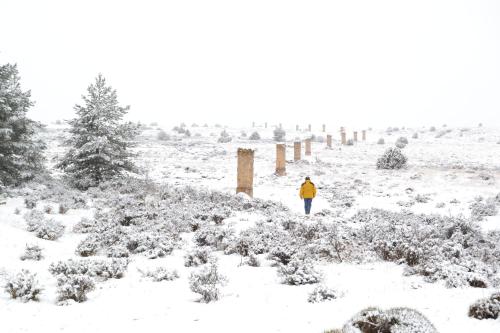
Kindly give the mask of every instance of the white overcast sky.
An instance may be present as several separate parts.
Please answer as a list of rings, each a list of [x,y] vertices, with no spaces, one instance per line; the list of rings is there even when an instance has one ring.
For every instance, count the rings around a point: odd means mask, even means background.
[[[403,1],[347,0],[343,1],[203,0],[152,1],[0,0],[0,63],[13,62],[18,64],[24,89],[30,89],[36,104],[29,116],[44,121],[73,118],[73,105],[81,102],[81,96],[99,71],[118,92],[121,103],[131,105],[129,119],[172,125],[179,122],[220,123],[281,122],[288,125],[312,123],[318,125],[324,122],[336,128],[341,125],[369,126],[466,125],[500,125],[500,0]]]

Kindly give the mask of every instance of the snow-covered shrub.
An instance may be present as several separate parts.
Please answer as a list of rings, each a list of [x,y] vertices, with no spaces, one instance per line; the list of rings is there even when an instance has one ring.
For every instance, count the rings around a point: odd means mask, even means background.
[[[377,161],[377,169],[400,169],[406,166],[407,161],[407,157],[403,154],[399,148],[388,148],[384,153]]]
[[[425,203],[429,202],[430,198],[428,194],[417,194],[415,197],[415,201],[419,203]]]
[[[224,285],[228,281],[223,275],[219,273],[217,264],[213,262],[208,265],[204,266],[199,270],[191,274],[189,278],[189,284],[192,291],[201,295],[200,301],[207,303],[218,300],[220,297],[220,287]]]
[[[252,253],[249,253],[248,257],[244,260],[244,264],[253,267],[260,267],[261,265],[260,261],[256,254]]]
[[[272,260],[277,266],[282,265],[288,265],[292,261],[294,257],[299,251],[297,244],[290,241],[286,241],[280,244],[277,244],[269,250],[268,259]]]
[[[218,143],[227,143],[232,141],[232,137],[224,130],[220,133],[220,137],[218,139]]]
[[[384,138],[379,138],[377,142],[377,144],[381,145],[385,144],[385,142]]]
[[[174,126],[174,128],[172,130],[180,134],[185,134],[186,130],[183,126]]]
[[[243,256],[247,256],[251,253],[260,254],[268,252],[277,245],[285,242],[285,238],[288,237],[286,233],[273,224],[258,223],[253,227],[249,228],[241,232],[230,244],[226,252],[229,253],[237,253]]]
[[[353,139],[349,139],[346,141],[346,145],[349,146],[355,145],[354,144],[354,140]]]
[[[230,217],[231,213],[231,209],[228,207],[212,207],[210,208],[206,207],[208,208],[195,214],[194,217],[195,219],[203,221],[213,222],[217,225],[219,225],[223,224],[224,219]]]
[[[496,216],[498,213],[498,209],[497,209],[495,201],[492,199],[482,200],[484,199],[480,198],[470,205],[471,212],[471,216],[476,219],[480,221],[485,217],[492,216]]]
[[[80,221],[73,226],[73,232],[76,233],[88,233],[97,231],[98,226],[96,220],[91,220],[85,217],[83,217]]]
[[[166,268],[162,267],[159,267],[152,271],[141,272],[142,276],[146,278],[150,278],[152,281],[156,282],[167,281],[171,281],[176,279],[179,278],[179,273],[175,270],[170,270]]]
[[[52,263],[49,267],[49,271],[52,275],[57,276],[62,275],[66,276],[75,275],[87,275],[91,277],[96,277],[105,280],[113,278],[115,279],[119,279],[123,277],[128,265],[128,260],[123,259],[101,260],[84,260],[74,261],[70,259],[66,262],[60,261],[56,263]]]
[[[65,228],[65,226],[61,224],[61,223],[51,219],[49,219],[40,224],[34,232],[36,236],[36,237],[47,240],[56,240],[62,236],[64,232]]]
[[[45,218],[43,212],[40,211],[36,209],[31,209],[33,210],[28,211],[23,217],[27,224],[27,231],[32,232],[36,230],[38,226],[44,219]]]
[[[453,130],[450,129],[446,129],[448,130],[443,130],[436,134],[435,138],[440,138],[449,133]]]
[[[87,293],[95,289],[95,284],[93,280],[90,276],[83,274],[72,274],[70,275],[62,275],[58,276],[57,281],[57,296],[58,304],[62,305],[67,304],[67,301],[72,300],[79,303],[83,302],[87,300]]]
[[[412,136],[413,139],[418,139],[418,134],[416,131]]]
[[[36,275],[27,270],[22,270],[22,271],[11,277],[7,279],[7,281],[4,287],[5,292],[9,294],[12,299],[19,299],[24,302],[33,301],[38,301],[38,297],[42,291],[42,289],[36,279]]]
[[[204,226],[195,232],[194,238],[195,242],[198,246],[208,246],[216,250],[225,250],[228,246],[231,241],[234,237],[234,231],[233,229],[214,226],[206,225],[208,226]]]
[[[20,259],[24,261],[25,260],[33,260],[38,261],[42,259],[43,257],[42,253],[42,249],[37,245],[35,244],[33,245],[27,244],[23,255],[21,255]]]
[[[444,279],[448,287],[461,287],[465,286],[480,287],[486,287],[494,283],[495,276],[499,263],[498,257],[500,253],[500,233],[492,233],[484,234],[476,223],[460,218],[435,215],[419,215],[408,212],[397,213],[378,209],[373,209],[359,212],[353,218],[353,222],[364,223],[357,236],[365,250],[373,250],[384,260],[392,261],[402,264],[406,264],[405,274],[410,275],[415,274],[422,275],[427,282],[433,282]]]
[[[435,132],[436,130],[435,126],[431,126],[429,129],[430,132]]]
[[[261,138],[258,132],[254,131],[249,137],[250,140],[260,140]]]
[[[117,245],[113,245],[106,249],[106,256],[110,258],[126,258],[130,256],[130,254],[128,250],[124,245],[118,244]]]
[[[308,298],[308,302],[311,303],[315,303],[327,301],[336,299],[340,297],[341,297],[341,293],[324,285],[319,285],[309,294]]]
[[[58,208],[59,214],[61,214],[62,215],[67,213],[69,209],[65,204],[61,203],[60,205],[59,203],[59,210]]]
[[[80,256],[85,257],[96,255],[100,247],[101,242],[101,238],[99,234],[91,234],[88,236],[83,240],[79,243],[75,251],[76,254]]]
[[[211,249],[208,247],[197,247],[186,253],[184,257],[184,265],[187,267],[193,267],[202,265],[207,263],[213,258],[211,253]]]
[[[43,209],[43,211],[47,214],[51,214],[53,211],[53,209],[51,205],[45,205]]]
[[[401,149],[406,147],[406,146],[408,143],[408,139],[405,137],[400,137],[396,140],[395,145],[396,147]]]
[[[36,206],[38,201],[38,197],[34,196],[29,196],[24,199],[24,201],[25,207],[29,209],[34,209]]]
[[[64,232],[65,226],[58,222],[51,219],[46,220],[42,212],[36,210],[32,210],[24,216],[27,224],[27,231],[35,233],[36,237],[43,239],[50,240],[55,240],[61,237]]]
[[[423,315],[419,312],[415,310],[407,308],[393,308],[385,311],[377,308],[367,308],[357,314],[344,325],[342,332],[349,333],[359,332],[368,333],[377,333],[381,332],[386,333],[401,333],[405,332],[410,333],[437,333],[437,331],[431,322]]]
[[[160,130],[157,135],[157,139],[161,141],[165,141],[170,140],[170,136],[163,130]]]
[[[472,304],[469,308],[469,316],[478,319],[496,319],[500,318],[500,293],[496,292],[498,293],[493,293],[490,297],[478,300]]]
[[[273,137],[274,141],[280,142],[285,140],[286,132],[281,128],[276,128],[273,132]]]
[[[282,283],[291,285],[295,285],[312,284],[320,282],[322,279],[322,274],[315,269],[312,263],[309,259],[302,259],[294,258],[286,265],[280,265],[278,268],[278,275],[280,276]]]
[[[325,257],[336,262],[353,261],[357,261],[361,257],[366,257],[366,255],[362,253],[362,247],[354,243],[357,238],[355,232],[354,232],[348,228],[338,228],[335,224],[327,226],[329,227],[322,233],[322,237],[318,241],[318,246],[316,250],[318,252],[318,256]]]

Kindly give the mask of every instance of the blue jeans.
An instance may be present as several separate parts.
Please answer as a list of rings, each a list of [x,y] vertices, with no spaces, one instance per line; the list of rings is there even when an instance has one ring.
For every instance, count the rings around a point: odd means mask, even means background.
[[[313,199],[311,198],[305,198],[304,200],[305,210],[305,214],[309,215],[310,213],[312,202]]]

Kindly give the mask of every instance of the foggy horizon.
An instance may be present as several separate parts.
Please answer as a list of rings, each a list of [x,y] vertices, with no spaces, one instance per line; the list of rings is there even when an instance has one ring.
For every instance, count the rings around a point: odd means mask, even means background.
[[[313,1],[303,5],[297,1],[255,1],[250,4],[231,1],[176,3],[120,1],[80,1],[69,3],[62,1],[0,1],[1,7],[7,15],[0,20],[0,30],[7,33],[2,36],[0,46],[0,63],[17,63],[23,90],[31,90],[34,105],[28,115],[45,123],[74,117],[73,105],[82,103],[81,97],[99,72],[104,75],[111,86],[117,90],[120,104],[132,106],[126,119],[169,126],[183,122],[251,126],[251,122],[279,124],[292,129],[297,123],[303,128],[310,123],[318,130],[324,122],[329,130],[345,126],[352,128],[399,126],[475,126],[479,123],[489,126],[500,125],[500,3],[493,1],[424,1],[412,3],[398,1],[333,3],[326,1]],[[15,13],[23,13],[23,19],[19,22]]]

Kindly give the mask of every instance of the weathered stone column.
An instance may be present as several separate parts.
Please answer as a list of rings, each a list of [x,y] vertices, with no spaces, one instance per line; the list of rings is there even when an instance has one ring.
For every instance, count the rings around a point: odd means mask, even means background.
[[[345,132],[345,127],[341,126],[343,127],[340,127],[340,132]]]
[[[327,147],[330,148],[332,147],[332,137],[329,133],[327,136]]]
[[[310,133],[311,129],[311,124],[309,124],[308,126],[308,130]]]
[[[366,141],[366,130],[362,130],[362,140],[365,141]]]
[[[325,132],[326,132],[326,126],[324,123],[322,126],[322,131]]]
[[[253,197],[253,177],[254,155],[254,150],[248,149],[238,148],[237,154],[238,154],[237,161],[237,186],[236,193],[244,192],[251,197]]]
[[[311,138],[309,138],[305,140],[305,154],[306,156],[310,156],[311,154]]]
[[[353,135],[354,142],[357,142],[358,140],[358,133],[359,132],[355,131],[354,130]]]
[[[294,161],[298,161],[301,160],[301,142],[294,142]]]
[[[341,132],[341,143],[342,145],[346,145],[347,141],[346,138],[346,134],[345,132]]]
[[[278,176],[282,176],[286,174],[286,145],[284,144],[276,144],[276,173]]]

